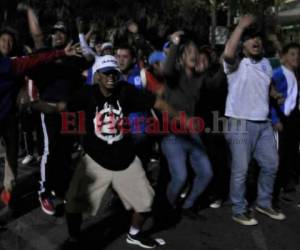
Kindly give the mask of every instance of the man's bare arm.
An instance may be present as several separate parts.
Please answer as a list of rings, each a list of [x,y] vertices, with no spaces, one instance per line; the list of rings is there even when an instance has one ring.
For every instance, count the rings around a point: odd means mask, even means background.
[[[224,52],[224,56],[225,60],[235,61],[236,55],[237,50],[243,33],[245,29],[253,23],[255,19],[254,18],[252,15],[244,15],[246,16],[242,16],[239,22],[239,23],[231,35],[229,39],[226,44]]]
[[[28,5],[24,3],[20,3],[18,6],[19,11],[20,10],[23,10],[27,12],[27,16],[29,27],[30,32],[34,42],[35,46],[36,49],[40,49],[44,47],[45,46],[44,41],[44,36],[42,30],[41,30],[37,15],[36,14],[32,8]]]

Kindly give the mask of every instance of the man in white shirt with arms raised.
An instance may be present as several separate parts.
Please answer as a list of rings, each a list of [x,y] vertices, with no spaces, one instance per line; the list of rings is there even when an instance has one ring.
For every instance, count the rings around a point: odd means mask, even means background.
[[[272,208],[272,196],[274,181],[278,167],[278,157],[275,140],[271,124],[268,118],[269,112],[269,96],[278,101],[282,96],[278,94],[271,87],[272,68],[268,60],[262,56],[263,49],[261,36],[257,28],[253,25],[255,17],[248,15],[242,17],[227,43],[224,52],[224,68],[228,81],[228,92],[225,115],[228,117],[228,130],[226,136],[231,152],[232,157],[231,170],[230,197],[232,204],[233,220],[243,225],[255,225],[259,222],[248,212],[248,205],[245,198],[247,171],[251,158],[255,158],[261,168],[258,181],[258,194],[256,202],[256,210],[276,220],[283,220],[286,216]],[[242,46],[243,58],[238,58],[237,53],[240,42]]]

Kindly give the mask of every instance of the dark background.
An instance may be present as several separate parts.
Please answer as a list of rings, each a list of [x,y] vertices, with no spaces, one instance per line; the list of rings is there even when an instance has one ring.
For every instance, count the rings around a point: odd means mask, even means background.
[[[13,27],[19,31],[20,40],[30,45],[31,42],[28,33],[28,27],[25,14],[17,11],[16,8],[18,2],[24,2],[30,4],[34,9],[38,15],[43,31],[47,34],[51,26],[58,20],[64,20],[68,25],[74,36],[76,34],[75,21],[78,16],[82,17],[86,21],[88,30],[88,22],[96,22],[101,36],[106,37],[107,30],[123,27],[126,22],[131,19],[137,22],[140,28],[140,32],[157,47],[160,47],[162,42],[170,32],[173,32],[178,29],[183,29],[191,32],[200,43],[207,44],[209,41],[209,27],[211,22],[210,7],[209,1],[183,0],[141,0],[139,1],[131,0],[36,0],[20,1],[14,0],[0,0],[0,20],[1,26],[8,25]],[[217,22],[221,25],[226,25],[226,11],[222,8],[218,8]]]

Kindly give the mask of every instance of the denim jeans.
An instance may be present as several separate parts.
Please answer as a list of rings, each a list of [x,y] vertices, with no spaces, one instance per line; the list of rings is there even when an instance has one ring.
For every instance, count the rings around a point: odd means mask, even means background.
[[[230,197],[232,204],[232,208],[233,214],[241,214],[246,212],[248,204],[245,198],[246,185],[246,181],[249,163],[252,157],[256,160],[261,169],[260,170],[258,181],[258,194],[256,202],[257,205],[263,207],[271,207],[273,187],[278,167],[278,155],[274,133],[270,122],[255,122],[230,118],[228,121],[228,131],[226,131],[225,136],[231,151],[231,169],[230,192]]]
[[[191,208],[194,204],[195,201],[205,189],[211,180],[213,175],[211,165],[201,139],[199,135],[178,135],[170,134],[163,138],[162,143],[162,151],[167,160],[171,176],[171,180],[168,186],[167,192],[167,196],[172,206],[176,207],[176,202],[187,180],[187,157],[189,157],[190,163],[195,175],[192,187],[190,192],[184,203],[183,208]]]

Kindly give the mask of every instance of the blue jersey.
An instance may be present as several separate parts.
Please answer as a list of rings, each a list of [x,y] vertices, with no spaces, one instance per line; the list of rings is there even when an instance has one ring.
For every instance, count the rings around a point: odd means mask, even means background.
[[[298,87],[297,80],[295,74],[284,66],[280,66],[282,67],[279,67],[273,71],[272,81],[277,91],[282,94],[285,99],[284,103],[280,105],[279,110],[280,114],[285,116],[289,116],[290,114],[295,108],[297,104],[298,94]],[[279,122],[280,120],[277,109],[273,107],[271,107],[271,113],[272,123],[275,124]]]
[[[136,133],[145,133],[146,123],[147,113],[143,112],[134,112],[129,115],[129,118],[131,126],[131,131],[133,134]],[[137,64],[136,64],[130,72],[127,78],[127,82],[133,85],[137,88],[141,90],[144,90],[145,88],[142,82],[140,74],[140,69]]]

